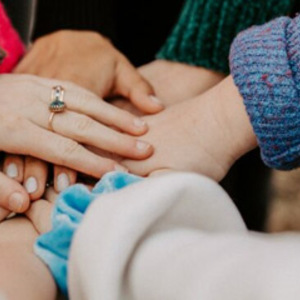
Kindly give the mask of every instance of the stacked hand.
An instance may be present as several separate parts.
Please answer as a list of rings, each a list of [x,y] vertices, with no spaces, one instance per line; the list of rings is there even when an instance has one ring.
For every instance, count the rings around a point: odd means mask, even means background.
[[[60,31],[36,40],[28,53],[17,67],[14,73],[26,73],[54,79],[49,80],[31,76],[2,76],[0,83],[1,94],[6,96],[2,100],[4,124],[8,124],[0,138],[5,140],[9,137],[8,143],[3,145],[1,150],[14,154],[30,155],[25,158],[9,154],[4,161],[3,170],[7,176],[0,174],[0,185],[7,186],[5,194],[0,197],[0,206],[19,213],[26,210],[29,204],[28,194],[31,201],[40,198],[43,194],[48,173],[48,165],[45,161],[57,164],[54,168],[54,187],[59,192],[76,181],[76,170],[99,178],[104,173],[115,168],[122,169],[122,167],[111,160],[105,159],[95,155],[81,145],[86,144],[123,156],[141,159],[151,155],[152,147],[130,136],[125,136],[122,132],[135,136],[144,134],[147,130],[146,123],[130,114],[104,102],[101,98],[120,95],[130,100],[134,106],[145,113],[156,113],[164,108],[155,96],[152,88],[123,55],[116,50],[107,39],[96,33],[73,31]],[[53,122],[54,133],[48,130],[50,90],[57,85],[62,85],[66,90],[66,98],[67,112],[55,115]],[[89,89],[91,92],[69,83],[57,81],[57,79],[70,81]],[[17,182],[24,185],[26,191]],[[8,213],[3,211],[3,215]]]
[[[16,183],[23,183],[31,200],[39,199],[44,192],[48,171],[46,161],[56,164],[54,171],[54,188],[59,192],[76,181],[76,170],[98,178],[105,172],[115,169],[123,169],[124,164],[131,172],[145,176],[160,169],[172,169],[202,173],[218,180],[222,178],[236,159],[255,145],[255,139],[240,97],[230,78],[201,96],[194,97],[204,92],[222,80],[223,75],[203,69],[181,64],[162,61],[156,61],[141,68],[139,72],[153,84],[157,94],[165,99],[166,110],[159,113],[163,106],[154,95],[154,90],[126,59],[104,38],[97,34],[86,32],[61,31],[38,40],[15,71],[68,80],[90,89],[95,94],[70,83],[30,76],[4,76],[0,81],[0,88],[15,92],[1,100],[4,107],[3,118],[8,125],[0,135],[4,142],[1,150],[11,153],[4,161],[3,170],[10,178],[2,176],[1,184],[10,184],[6,194],[3,198],[1,206],[17,212],[25,211],[29,205],[28,195],[22,186]],[[54,132],[49,131],[49,102],[51,87],[61,85],[66,89],[65,103],[68,109],[62,114],[56,114],[52,126]],[[128,100],[114,101],[115,107],[101,100],[98,96],[105,97],[123,96]],[[150,113],[159,114],[142,118],[134,117]],[[137,140],[134,136],[143,135],[143,141]],[[9,201],[17,196],[24,201]],[[13,154],[29,155],[24,158]],[[156,152],[151,156],[153,150],[152,143]],[[231,113],[236,112],[232,120]],[[147,122],[150,128],[147,134]],[[5,141],[9,135],[11,141]],[[251,136],[245,141],[244,136]],[[173,104],[191,98],[181,103]]]
[[[149,158],[139,161],[125,160],[121,163],[128,168],[130,172],[140,175],[145,176],[157,170],[170,169],[174,170],[194,172],[206,175],[219,182],[227,173],[232,164],[240,157],[255,147],[257,144],[255,136],[244,106],[243,101],[231,77],[229,77],[207,92],[192,99],[179,103],[167,108],[163,111],[156,115],[144,117],[149,127],[149,131],[142,137],[155,148],[154,154]]]
[[[145,122],[125,111],[117,108],[99,99],[96,95],[71,83],[41,78],[29,75],[2,75],[0,79],[1,109],[0,116],[1,120],[0,135],[0,150],[13,154],[6,157],[3,167],[4,174],[0,172],[1,206],[15,212],[23,212],[29,207],[29,197],[23,186],[18,184],[23,182],[29,193],[31,200],[40,198],[43,194],[47,177],[47,162],[61,166],[56,168],[55,174],[59,177],[59,172],[65,167],[99,178],[105,173],[111,170],[125,169],[114,161],[94,154],[81,144],[90,145],[119,155],[136,159],[142,159],[151,155],[153,150],[150,145],[134,137],[143,134],[148,130]],[[53,131],[48,128],[50,96],[53,86],[63,86],[66,90],[64,100],[67,108],[65,112],[55,115],[52,123]],[[0,217],[8,213],[4,211],[0,211]],[[25,159],[14,154],[26,155]],[[69,181],[74,180],[75,174]],[[44,161],[37,161],[38,157]],[[114,130],[111,126],[119,130]]]

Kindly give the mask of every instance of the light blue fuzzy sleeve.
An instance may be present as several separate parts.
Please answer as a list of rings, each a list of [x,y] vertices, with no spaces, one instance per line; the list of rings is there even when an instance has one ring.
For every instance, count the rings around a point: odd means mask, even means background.
[[[105,175],[90,192],[84,185],[77,184],[67,189],[59,196],[54,208],[52,216],[52,229],[51,231],[40,236],[37,240],[34,247],[35,252],[44,262],[48,266],[60,289],[66,294],[68,293],[67,283],[68,265],[69,254],[73,236],[81,222],[88,207],[100,194],[107,194],[121,189],[127,186],[142,180],[142,178],[122,172],[113,172]]]

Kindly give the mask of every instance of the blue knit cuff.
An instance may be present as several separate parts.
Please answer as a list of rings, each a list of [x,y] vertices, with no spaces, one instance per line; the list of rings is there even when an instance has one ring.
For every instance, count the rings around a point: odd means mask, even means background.
[[[259,144],[263,161],[270,167],[285,170],[291,169],[300,166],[300,16],[293,19],[283,17],[277,19],[262,26],[255,26],[239,34],[232,45],[230,56],[231,72],[235,82],[242,96]]]

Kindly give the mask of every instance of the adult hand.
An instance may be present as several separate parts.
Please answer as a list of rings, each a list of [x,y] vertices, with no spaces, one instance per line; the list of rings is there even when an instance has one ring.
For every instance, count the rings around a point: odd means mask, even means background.
[[[168,107],[175,104],[197,96],[205,92],[222,81],[225,77],[225,75],[217,72],[200,67],[189,65],[187,64],[164,60],[156,60],[139,68],[140,74],[150,82],[154,89],[157,96],[162,99],[164,107]],[[136,108],[131,102],[126,99],[114,99],[112,102],[115,106],[128,111],[137,116],[142,116],[146,114]]]
[[[156,170],[169,169],[201,173],[219,181],[224,177],[233,163],[241,156],[252,149],[257,145],[256,139],[240,95],[231,77],[229,77],[214,88],[201,96],[195,98],[169,107],[157,115],[145,117],[150,129],[143,138],[154,146],[155,151],[152,157],[139,162],[130,160],[123,161],[123,164],[128,167],[130,172],[140,175],[145,176]]]
[[[26,214],[27,218],[31,221],[33,225],[39,234],[42,234],[47,232],[51,230],[52,226],[51,221],[51,216],[54,206],[54,204],[58,195],[52,187],[47,189],[43,199],[38,200],[32,203],[30,207],[26,212]]]
[[[17,213],[21,213],[25,212],[28,208],[30,203],[29,195],[27,193],[25,189],[21,184],[5,175],[4,173],[0,172],[0,188],[1,192],[0,197],[0,222],[6,218],[11,212]]]
[[[92,91],[102,98],[115,96],[119,95],[129,99],[138,109],[146,113],[156,113],[164,108],[159,101],[154,95],[154,91],[151,86],[138,72],[131,64],[108,40],[97,33],[86,31],[81,31],[61,30],[43,37],[34,42],[29,52],[20,63],[15,70],[16,73],[23,73],[36,75],[45,77],[71,81],[84,87]]]
[[[145,123],[126,112],[118,109],[103,101],[91,93],[70,83],[38,78],[34,76],[16,75],[3,75],[0,79],[0,92],[2,96],[0,102],[2,108],[0,114],[2,120],[0,130],[0,150],[10,153],[27,155],[82,172],[95,177],[101,177],[104,173],[116,169],[123,169],[120,165],[110,159],[106,159],[94,154],[80,144],[86,144],[127,157],[131,157],[135,159],[143,159],[152,154],[152,147],[148,144],[107,127],[100,123],[113,126],[135,135],[144,133],[147,129]],[[67,108],[64,113],[56,114],[52,123],[54,132],[48,130],[49,109],[48,109],[52,86],[61,85],[66,89],[65,101]],[[18,168],[13,170],[19,181],[24,180],[22,160],[18,160],[14,165]],[[11,163],[4,162],[5,172],[11,174]],[[36,195],[44,190],[44,184],[37,184]],[[48,173],[44,173],[40,182],[45,182]],[[33,168],[32,168],[32,174],[41,174]],[[33,177],[27,173],[26,178]],[[32,161],[25,161],[30,165]]]
[[[139,68],[140,74],[150,82],[154,89],[157,96],[158,97],[163,100],[164,106],[169,106],[185,100],[190,99],[205,92],[222,81],[225,77],[225,75],[212,70],[207,69],[182,63],[164,60],[156,60]]]

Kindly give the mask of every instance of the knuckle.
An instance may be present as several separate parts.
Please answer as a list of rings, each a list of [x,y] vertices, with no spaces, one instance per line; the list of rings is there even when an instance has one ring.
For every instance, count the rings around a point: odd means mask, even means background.
[[[24,121],[23,117],[17,115],[11,114],[1,114],[0,119],[1,117],[1,122],[5,127],[7,130],[15,132],[16,131],[21,129],[19,128],[23,128]]]
[[[82,134],[80,133],[85,133],[91,129],[93,123],[92,119],[91,119],[87,117],[80,117],[75,124],[76,124],[76,127],[77,133]]]
[[[66,165],[78,150],[79,149],[79,145],[76,141],[70,140],[65,140],[59,145],[58,146],[60,158],[59,156],[59,160],[62,165]]]
[[[90,97],[85,93],[77,93],[77,96],[75,100],[76,100],[78,107],[82,108],[87,107],[85,106],[89,103]]]

